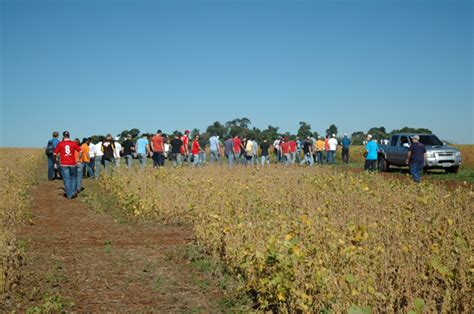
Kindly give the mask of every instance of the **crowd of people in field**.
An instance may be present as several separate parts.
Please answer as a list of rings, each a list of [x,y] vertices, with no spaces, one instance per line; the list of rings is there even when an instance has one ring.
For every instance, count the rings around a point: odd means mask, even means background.
[[[66,198],[74,198],[83,190],[82,179],[86,177],[98,179],[102,172],[111,173],[114,168],[123,167],[131,168],[135,162],[142,168],[147,165],[147,160],[151,158],[153,168],[164,167],[166,159],[176,167],[187,165],[197,167],[207,164],[226,164],[230,167],[235,165],[256,166],[264,167],[272,163],[277,163],[287,165],[297,164],[311,166],[315,164],[334,164],[338,145],[342,145],[342,163],[349,164],[351,140],[346,133],[339,142],[335,134],[314,138],[308,137],[302,140],[298,136],[288,137],[280,136],[271,143],[264,139],[260,144],[253,137],[229,136],[223,140],[214,134],[207,140],[203,139],[197,134],[191,138],[190,133],[187,129],[183,134],[176,133],[170,137],[159,130],[152,136],[143,135],[134,141],[129,133],[123,141],[109,134],[104,137],[100,137],[93,143],[91,138],[71,139],[69,131],[64,131],[61,141],[58,132],[53,132],[53,136],[48,142],[45,152],[48,158],[48,180],[63,179]],[[369,134],[365,143],[365,171],[376,171],[379,148],[377,142]]]

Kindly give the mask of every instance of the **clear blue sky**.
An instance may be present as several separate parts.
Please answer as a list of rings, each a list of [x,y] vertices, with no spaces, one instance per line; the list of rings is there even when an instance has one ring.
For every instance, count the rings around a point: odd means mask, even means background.
[[[1,0],[1,146],[45,146],[52,130],[70,130],[72,136],[81,138],[93,134],[115,133],[135,127],[145,132],[182,130],[196,127],[202,130],[216,120],[223,122],[239,117],[248,117],[259,129],[275,124],[282,131],[296,132],[300,120],[310,123],[313,129],[322,133],[332,122],[343,132],[365,131],[374,126],[384,126],[389,130],[406,126],[430,128],[442,138],[462,143],[473,143],[473,1],[467,1],[218,1],[81,1]]]

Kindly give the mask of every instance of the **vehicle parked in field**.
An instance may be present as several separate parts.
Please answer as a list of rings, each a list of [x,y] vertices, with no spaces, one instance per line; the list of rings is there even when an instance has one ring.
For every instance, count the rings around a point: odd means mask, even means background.
[[[378,167],[380,171],[387,171],[391,165],[399,167],[407,166],[405,162],[407,158],[408,151],[411,144],[411,138],[415,135],[419,135],[421,143],[425,145],[427,153],[427,158],[424,169],[443,169],[448,173],[457,173],[462,162],[461,154],[459,150],[444,143],[434,134],[423,134],[402,133],[398,134],[393,134],[388,145],[379,145],[380,149],[378,157]]]

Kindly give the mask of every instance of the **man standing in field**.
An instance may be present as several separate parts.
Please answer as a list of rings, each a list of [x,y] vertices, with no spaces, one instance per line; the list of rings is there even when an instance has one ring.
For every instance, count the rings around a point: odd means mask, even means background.
[[[291,140],[289,143],[290,153],[290,163],[293,164],[294,164],[296,160],[297,144],[295,140]]]
[[[266,139],[264,139],[260,146],[261,152],[261,165],[264,166],[267,164],[267,166],[270,162],[269,153],[269,149],[270,145],[268,143]]]
[[[328,162],[332,164],[336,163],[335,162],[335,158],[338,142],[335,134],[332,134],[331,138],[328,140],[329,152],[329,158]]]
[[[195,167],[199,165],[200,161],[200,156],[201,148],[199,144],[199,135],[196,135],[193,141],[192,146],[191,152],[193,157],[193,166]]]
[[[126,135],[126,139],[123,143],[123,153],[125,160],[126,167],[129,168],[132,166],[132,155],[134,150],[134,146],[132,140],[132,136],[129,134]]]
[[[190,132],[189,130],[185,130],[184,134],[181,138],[181,140],[183,144],[181,148],[181,154],[183,158],[183,161],[190,162],[189,157],[189,137]]]
[[[289,164],[290,160],[290,146],[287,138],[285,137],[282,142],[281,141],[280,147],[282,162],[285,164]]]
[[[415,183],[419,183],[421,179],[421,173],[423,169],[426,158],[426,149],[423,144],[419,142],[420,138],[418,135],[412,136],[412,144],[410,147],[406,161],[406,164],[409,165],[410,173]]]
[[[312,153],[313,155],[312,148],[312,143],[310,137],[308,136],[303,144],[303,148],[304,158],[300,163],[300,165],[306,164],[312,166],[313,164],[313,158]]]
[[[342,159],[343,163],[348,164],[349,160],[349,147],[351,143],[351,140],[349,139],[347,134],[344,134],[344,136],[341,142],[342,146]]]
[[[215,160],[218,163],[220,163],[220,145],[218,137],[214,134],[209,138],[210,156],[210,163],[213,164]]]
[[[153,160],[153,168],[155,168],[160,167],[164,165],[164,141],[162,135],[162,131],[158,130],[155,136],[152,137],[151,142],[151,147],[153,154],[152,158]]]
[[[224,143],[224,154],[226,157],[228,162],[228,166],[231,167],[233,166],[234,154],[233,150],[234,146],[234,141],[232,137],[230,136],[228,136],[228,137]]]
[[[377,144],[373,139],[370,133],[367,137],[367,143],[365,147],[366,149],[366,153],[365,164],[364,169],[367,171],[371,171],[372,172],[376,170],[376,166],[378,157],[378,154],[379,148]]]
[[[92,168],[91,170],[90,163],[90,150],[89,146],[90,142],[90,138],[84,138],[81,145],[82,156],[80,160],[80,163],[82,163],[84,170],[83,168],[84,174],[83,172],[85,178],[86,174],[89,178],[93,176]]]
[[[316,151],[317,161],[321,166],[323,163],[323,158],[324,160],[323,152],[325,149],[325,143],[322,136],[319,136],[317,141],[316,142]]]
[[[233,143],[234,145],[233,150],[236,164],[240,163],[239,162],[240,157],[241,153],[241,148],[242,142],[239,136],[236,135],[234,138]]]
[[[146,164],[147,157],[150,151],[149,146],[149,142],[147,137],[144,133],[141,138],[138,139],[136,145],[135,150],[137,153],[140,164],[142,168],[144,168]]]
[[[48,141],[47,146],[45,149],[45,153],[47,157],[48,161],[48,180],[53,181],[51,180],[58,179],[59,179],[58,168],[54,154],[55,149],[59,142],[59,134],[56,130],[52,134],[52,138]]]
[[[181,166],[182,164],[182,158],[181,151],[183,144],[182,140],[180,138],[180,134],[175,134],[173,139],[172,139],[170,143],[171,147],[171,160],[173,160],[173,164],[176,168],[176,166]]]
[[[76,159],[75,152],[79,152],[79,159],[81,156],[81,149],[77,143],[70,140],[70,135],[68,131],[63,131],[63,141],[59,142],[55,149],[54,154],[56,159],[59,155],[61,166],[61,170],[64,184],[65,194],[68,199],[71,199],[77,197],[76,187],[77,181],[77,174]]]

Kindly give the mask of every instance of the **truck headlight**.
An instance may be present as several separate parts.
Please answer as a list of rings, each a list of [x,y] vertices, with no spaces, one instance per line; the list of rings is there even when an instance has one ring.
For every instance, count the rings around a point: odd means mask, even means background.
[[[434,153],[430,152],[427,153],[427,158],[431,158],[435,157]]]
[[[461,152],[460,151],[456,151],[455,155],[458,157],[462,156],[461,155]]]

